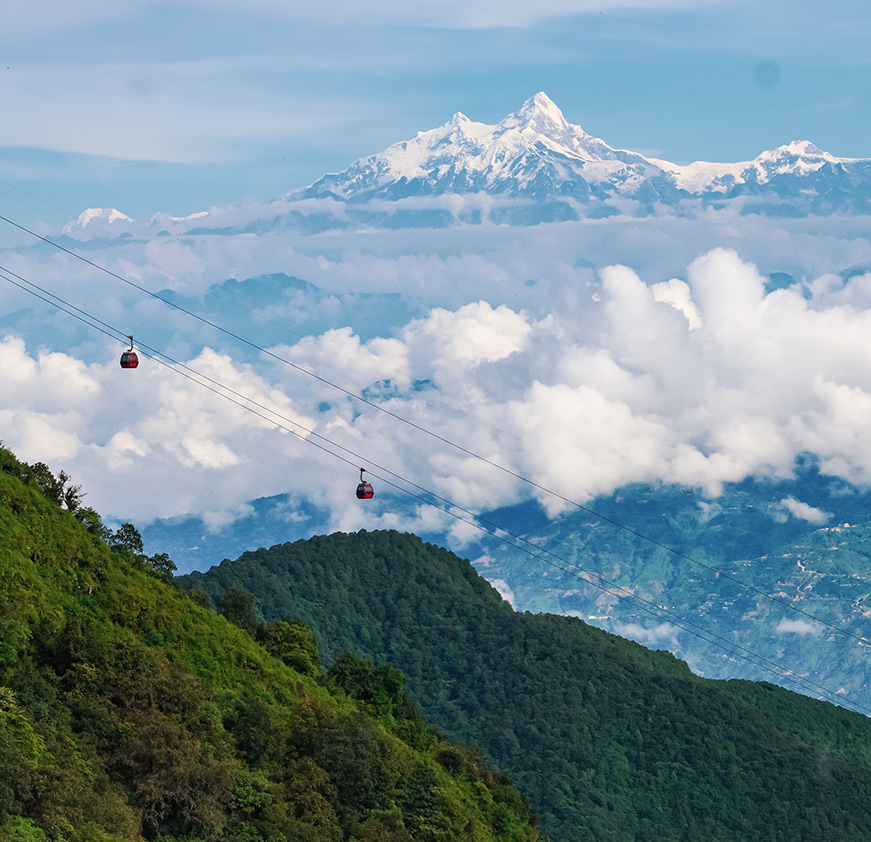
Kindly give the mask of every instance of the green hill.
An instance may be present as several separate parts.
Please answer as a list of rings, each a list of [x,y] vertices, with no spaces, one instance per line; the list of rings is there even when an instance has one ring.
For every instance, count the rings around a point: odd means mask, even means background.
[[[266,621],[288,616],[309,623],[327,660],[348,649],[377,663],[390,662],[406,674],[410,691],[427,717],[457,739],[479,744],[539,810],[544,831],[558,841],[680,842],[703,839],[731,842],[869,840],[871,831],[871,721],[862,716],[768,684],[700,679],[670,654],[654,652],[568,617],[514,612],[468,563],[448,552],[396,531],[338,534],[259,550],[184,579],[184,586],[205,590],[217,601],[231,585],[253,591]]]
[[[76,510],[79,498],[36,466],[26,466],[0,447],[0,840],[12,842],[118,842],[132,840],[256,842],[370,840],[379,842],[536,841],[530,809],[505,778],[489,773],[472,750],[450,744],[425,722],[404,692],[401,673],[346,656],[321,676],[316,646],[305,626],[281,622],[259,629],[260,642],[166,580],[166,567],[120,546],[112,549],[94,533],[106,533],[94,512],[62,510],[60,501]]]

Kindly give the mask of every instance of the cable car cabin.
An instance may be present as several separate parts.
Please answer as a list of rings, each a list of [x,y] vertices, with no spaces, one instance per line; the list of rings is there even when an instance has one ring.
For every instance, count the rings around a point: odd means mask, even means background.
[[[130,343],[130,347],[122,353],[120,360],[120,366],[124,369],[133,369],[137,368],[139,363],[138,356],[134,350],[133,337],[129,335]]]
[[[365,469],[360,468],[360,481],[356,489],[356,497],[359,499],[370,499],[374,497],[374,493],[373,486],[364,480],[363,475]]]
[[[120,366],[124,369],[132,369],[137,368],[139,363],[138,356],[135,351],[125,350],[122,354],[120,360]]]

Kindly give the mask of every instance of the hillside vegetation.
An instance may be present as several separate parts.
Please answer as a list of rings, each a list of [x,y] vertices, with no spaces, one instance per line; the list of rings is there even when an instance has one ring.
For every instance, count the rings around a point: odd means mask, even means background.
[[[543,830],[559,841],[680,842],[704,839],[726,842],[867,841],[871,834],[871,722],[863,716],[764,683],[703,680],[668,653],[654,652],[568,617],[514,612],[466,561],[412,536],[388,531],[319,537],[251,552],[208,571],[183,577],[185,586],[206,590],[217,603],[229,588],[245,588],[255,594],[265,621],[290,616],[309,623],[327,661],[347,649],[378,664],[391,663],[407,675],[409,688],[427,717],[454,737],[479,744],[539,810]]]
[[[468,842],[535,842],[532,811],[505,778],[487,771],[475,751],[448,743],[424,721],[403,690],[402,674],[346,655],[324,676],[310,631],[300,623],[278,622],[256,629],[261,642],[169,582],[171,561],[162,556],[147,558],[117,540],[112,550],[96,513],[78,507],[77,489],[55,481],[43,466],[28,466],[0,447],[0,840],[90,842],[131,840],[259,842],[340,842],[344,840]]]

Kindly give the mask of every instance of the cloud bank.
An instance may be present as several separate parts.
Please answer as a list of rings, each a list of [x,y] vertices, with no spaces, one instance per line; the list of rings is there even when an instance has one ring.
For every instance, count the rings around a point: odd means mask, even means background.
[[[524,286],[535,308],[477,300],[453,306],[435,306],[384,335],[364,340],[348,326],[273,345],[268,356],[241,355],[204,327],[192,330],[179,314],[161,317],[167,345],[194,370],[256,402],[257,415],[148,359],[134,374],[118,369],[115,349],[89,338],[66,352],[29,346],[10,330],[0,344],[0,438],[23,458],[66,470],[89,493],[85,501],[107,515],[143,522],[157,516],[207,512],[218,527],[232,520],[252,498],[287,492],[330,512],[334,528],[431,528],[444,523],[444,514],[417,503],[391,507],[392,482],[420,495],[422,489],[477,512],[536,498],[551,516],[630,482],[657,481],[699,487],[713,500],[725,484],[751,476],[788,477],[799,454],[815,453],[823,472],[863,485],[871,484],[871,457],[866,434],[871,402],[871,272],[844,279],[830,274],[766,292],[767,278],[733,250],[718,248],[692,260],[678,278],[644,278],[626,265],[553,269],[551,281]],[[350,492],[360,464],[381,480],[378,505],[362,512]],[[102,299],[109,310],[153,319],[166,312],[157,301],[134,304],[122,297]],[[434,256],[427,262],[407,264],[434,281],[451,260],[457,278],[476,264]],[[817,524],[829,515],[789,497],[776,503],[779,512]],[[331,272],[351,272],[347,254],[334,253]],[[3,291],[15,308],[23,306],[24,293]],[[446,286],[438,295],[462,300],[462,292]],[[233,247],[248,248],[251,242],[235,237]],[[353,400],[347,392],[363,395],[369,403]]]

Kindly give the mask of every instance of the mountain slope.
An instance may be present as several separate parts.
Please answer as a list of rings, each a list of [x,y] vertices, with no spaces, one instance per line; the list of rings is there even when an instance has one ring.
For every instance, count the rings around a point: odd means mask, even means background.
[[[329,658],[346,647],[377,662],[391,661],[408,675],[409,687],[426,714],[449,733],[481,745],[539,809],[545,830],[555,839],[688,840],[866,839],[871,825],[869,766],[871,762],[871,723],[865,717],[764,684],[715,682],[695,677],[682,662],[600,631],[573,618],[515,613],[463,560],[411,536],[390,532],[321,537],[244,554],[240,559],[185,578],[186,586],[202,588],[217,598],[231,585],[254,591],[267,620],[287,615],[309,622]]]
[[[120,842],[126,840],[262,842],[292,839],[331,842],[343,840],[536,840],[526,806],[506,781],[485,770],[470,750],[448,745],[426,725],[401,692],[402,676],[348,658],[326,678],[317,679],[313,644],[304,629],[279,623],[264,630],[264,646],[180,590],[156,579],[128,550],[111,551],[72,515],[45,497],[31,481],[34,472],[0,448],[0,838],[5,842]]]

